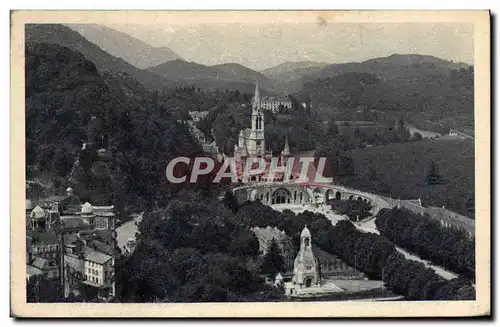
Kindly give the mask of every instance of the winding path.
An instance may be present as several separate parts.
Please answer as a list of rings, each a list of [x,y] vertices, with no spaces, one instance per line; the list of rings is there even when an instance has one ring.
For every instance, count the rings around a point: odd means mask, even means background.
[[[124,223],[116,229],[117,235],[117,239],[116,237],[117,244],[120,249],[123,249],[129,238],[135,238],[135,233],[138,232],[138,227],[135,223],[139,223],[142,219],[143,212],[139,214],[132,214],[133,219]]]
[[[338,214],[333,211],[330,206],[324,205],[312,206],[314,205],[300,205],[280,204],[270,205],[273,209],[281,212],[286,209],[290,210],[297,214],[307,210],[312,212],[324,214],[326,218],[330,220],[334,226],[339,221],[349,219],[346,217]],[[396,250],[402,254],[408,259],[414,260],[422,263],[427,267],[432,269],[440,276],[447,280],[450,280],[458,276],[458,275],[439,266],[434,265],[414,254],[410,253],[403,249],[396,246]],[[354,223],[358,230],[364,232],[370,232],[381,235],[380,234],[376,227],[374,218]]]

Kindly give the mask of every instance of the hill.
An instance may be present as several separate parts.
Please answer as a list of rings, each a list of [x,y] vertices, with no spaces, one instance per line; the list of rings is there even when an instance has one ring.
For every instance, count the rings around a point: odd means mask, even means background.
[[[438,139],[406,143],[392,144],[370,148],[355,149],[346,153],[353,159],[356,177],[344,177],[341,181],[344,185],[401,199],[421,199],[424,205],[441,206],[465,215],[473,217],[473,213],[468,212],[467,201],[474,198],[474,140],[442,140]],[[433,160],[436,164],[440,174],[445,183],[438,185],[427,185],[426,178]]]
[[[429,121],[440,124],[450,118],[459,119],[460,123],[458,127],[468,127],[473,120],[474,96],[474,89],[473,82],[474,72],[473,67],[460,64],[429,56],[412,55],[408,56],[394,55],[389,57],[369,60],[362,63],[354,63],[331,65],[314,74],[305,77],[300,81],[304,84],[297,94],[297,98],[310,98],[324,111],[328,112],[341,111],[347,112],[364,111],[383,116],[389,112],[396,113],[400,116],[410,117],[417,122],[420,116],[422,123]],[[359,117],[363,120],[371,119],[367,117]]]
[[[120,58],[138,68],[142,69],[180,58],[180,56],[167,47],[154,47],[125,33],[123,33],[103,25],[91,24],[67,24],[67,26],[80,34],[88,40],[115,57]]]
[[[207,66],[178,59],[173,61],[167,62],[147,69],[148,71],[173,81],[179,84],[191,84],[199,87],[211,89],[236,89],[242,92],[251,93],[255,88],[255,82],[258,81],[262,86],[264,93],[268,92],[272,93],[274,90],[273,82],[265,76],[257,72],[243,66],[236,64],[226,64],[214,66]]]
[[[320,69],[324,67],[329,65],[329,63],[323,62],[303,61],[298,62],[287,62],[265,69],[261,71],[264,75],[274,78],[278,78],[280,75],[290,73],[299,70],[304,70],[310,68],[318,68]]]
[[[431,75],[448,75],[451,70],[457,70],[461,68],[468,68],[468,65],[461,63],[456,63],[432,56],[425,55],[409,54],[405,55],[399,54],[395,54],[386,57],[370,59],[360,63],[356,62],[341,64],[334,64],[324,67],[318,71],[308,74],[304,76],[305,80],[309,80],[321,78],[325,78],[337,75],[354,72],[359,73],[369,73],[377,75],[382,78],[388,80],[400,80],[417,79]]]
[[[48,43],[62,46],[81,53],[85,58],[93,63],[99,71],[104,72],[109,71],[117,73],[122,72],[131,76],[147,88],[153,90],[163,90],[172,86],[172,83],[166,79],[146,70],[142,70],[135,67],[122,59],[114,57],[93,43],[89,41],[77,32],[65,26],[58,24],[25,24],[25,36],[26,42]]]
[[[319,71],[330,64],[329,63],[305,61],[300,62],[288,62],[263,70],[262,73],[273,79],[278,87],[287,93],[293,93],[299,91],[303,85],[302,78],[313,74]]]
[[[227,63],[213,66],[211,67],[219,69],[233,76],[235,80],[239,80],[255,84],[256,81],[258,81],[261,88],[268,90],[275,90],[276,86],[274,81],[265,75],[261,73],[236,63]]]
[[[41,175],[50,176],[51,193],[61,194],[69,182],[82,199],[96,205],[113,203],[120,212],[130,206],[151,207],[154,201],[163,201],[169,194],[166,184],[165,170],[166,164],[173,157],[202,151],[199,144],[194,140],[185,126],[178,124],[175,118],[161,106],[156,93],[150,92],[130,76],[122,72],[99,72],[96,66],[81,54],[68,48],[54,44],[27,42],[25,51],[26,72],[26,151],[27,179],[34,179]],[[99,148],[105,148],[109,154],[107,161],[100,160],[95,151]],[[88,150],[81,150],[83,142],[94,145]]]

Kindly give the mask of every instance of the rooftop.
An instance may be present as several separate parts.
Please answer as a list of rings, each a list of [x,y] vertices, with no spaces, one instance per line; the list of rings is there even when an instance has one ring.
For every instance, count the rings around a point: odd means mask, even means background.
[[[85,250],[85,260],[88,261],[94,262],[99,264],[103,264],[107,262],[112,259],[112,257],[104,253],[87,248]]]
[[[56,234],[55,231],[51,230],[42,232],[34,231],[29,230],[31,231],[27,231],[27,235],[31,240],[31,244],[34,245],[47,245],[56,244],[58,243],[58,239]]]
[[[47,269],[52,267],[56,267],[55,263],[53,260],[49,260],[44,258],[38,257],[37,257],[32,261],[31,266],[32,266],[41,270]]]
[[[85,222],[82,217],[74,217],[70,216],[68,217],[61,217],[62,222],[64,227],[64,229],[70,229],[79,228],[83,229],[88,228],[91,226]]]
[[[28,265],[26,267],[26,272],[29,277],[32,277],[38,275],[43,275],[43,271],[38,268]]]

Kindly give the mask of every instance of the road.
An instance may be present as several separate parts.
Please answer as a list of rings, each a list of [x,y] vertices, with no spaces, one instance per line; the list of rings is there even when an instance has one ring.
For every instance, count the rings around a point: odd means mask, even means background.
[[[133,218],[133,219],[125,223],[116,229],[117,233],[117,244],[122,250],[129,238],[135,238],[135,233],[138,232],[138,227],[135,223],[135,222],[139,223],[142,219],[143,213],[139,213],[141,214],[132,214]]]
[[[324,205],[315,206],[309,205],[298,205],[280,204],[278,205],[270,205],[274,210],[281,211],[287,209],[292,211],[297,214],[307,210],[313,212],[321,213],[335,225],[338,221],[348,219],[346,216],[343,216],[333,212],[330,206]],[[423,259],[416,255],[408,252],[401,248],[396,246],[396,250],[402,254],[408,259],[414,260],[423,263],[427,267],[432,269],[440,276],[448,280],[452,279],[458,276],[458,275],[443,268],[432,264],[428,261]],[[376,234],[380,234],[375,225],[375,219],[370,219],[362,222],[355,222],[354,224],[361,232],[371,232]]]

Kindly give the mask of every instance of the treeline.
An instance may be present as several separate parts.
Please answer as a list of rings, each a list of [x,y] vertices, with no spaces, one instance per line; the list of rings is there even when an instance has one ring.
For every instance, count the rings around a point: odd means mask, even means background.
[[[203,302],[236,301],[243,297],[247,298],[262,287],[258,279],[259,271],[259,243],[255,235],[249,228],[236,224],[234,214],[229,208],[206,192],[194,189],[182,191],[163,209],[147,213],[139,226],[140,234],[137,248],[130,259],[119,270],[118,282],[121,287],[121,302]]]
[[[467,281],[460,278],[456,278],[451,280],[446,280],[439,276],[430,268],[426,268],[423,263],[405,259],[401,253],[396,252],[387,258],[382,277],[385,285],[396,293],[403,294],[410,300],[475,300],[475,289]]]
[[[405,209],[392,208],[394,209],[384,209],[379,212],[375,221],[377,227],[381,234],[385,236],[396,244],[416,254],[425,259],[470,278],[474,278],[475,274],[475,237],[470,237],[467,232],[454,228],[448,228],[443,226],[437,221],[426,215],[418,215]]]
[[[257,225],[261,227],[270,226],[279,228],[285,231],[292,239],[294,246],[298,248],[302,228],[307,225],[313,235],[312,239],[316,246],[327,252],[334,254],[350,266],[363,272],[372,279],[381,279],[390,290],[413,300],[470,300],[475,298],[475,289],[463,279],[445,280],[422,263],[404,258],[387,238],[373,233],[366,233],[359,231],[350,221],[340,221],[335,226],[322,214],[306,211],[297,215],[290,211],[286,210],[281,213],[257,202],[245,204],[238,212],[236,216],[238,222],[244,224]],[[425,288],[426,292],[417,291]]]

